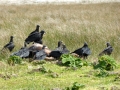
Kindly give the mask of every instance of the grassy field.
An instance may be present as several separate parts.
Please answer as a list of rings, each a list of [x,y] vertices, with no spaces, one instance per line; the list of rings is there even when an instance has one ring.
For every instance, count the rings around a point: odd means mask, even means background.
[[[111,56],[119,63],[120,53],[119,47],[120,43],[120,3],[105,3],[100,4],[86,4],[82,5],[82,4],[59,5],[54,5],[50,4],[44,5],[22,5],[18,6],[14,5],[0,5],[0,41],[1,39],[0,46],[1,50],[3,46],[9,41],[9,38],[12,34],[14,37],[14,41],[16,46],[13,52],[16,51],[23,46],[24,41],[28,34],[35,29],[36,25],[38,24],[41,26],[40,29],[45,29],[46,33],[43,38],[43,43],[49,47],[50,49],[54,49],[57,45],[58,40],[62,40],[66,45],[69,50],[72,51],[82,46],[85,41],[87,42],[92,52],[92,54],[88,57],[88,61],[92,62],[97,60],[98,56],[98,55],[106,46],[106,42],[110,42],[114,49],[114,50]],[[0,78],[0,84],[0,90],[48,90],[55,87],[64,88],[68,86],[70,86],[76,81],[86,86],[83,90],[109,90],[113,87],[115,86],[120,88],[119,86],[120,82],[113,82],[116,76],[112,76],[105,78],[99,78],[92,75],[88,75],[95,71],[93,69],[91,66],[86,67],[82,67],[82,68],[75,71],[73,70],[68,70],[64,69],[67,67],[62,67],[52,63],[53,62],[47,62],[47,63],[43,65],[48,69],[49,69],[58,74],[58,78],[54,78],[48,73],[42,74],[44,73],[38,72],[30,74],[27,72],[31,70],[31,69],[40,67],[42,65],[35,66],[28,63],[26,61],[24,65],[19,65],[12,67],[7,65],[5,61],[9,56],[10,52],[6,55],[0,55]],[[119,68],[115,70],[119,72]],[[3,78],[4,75],[4,80]]]

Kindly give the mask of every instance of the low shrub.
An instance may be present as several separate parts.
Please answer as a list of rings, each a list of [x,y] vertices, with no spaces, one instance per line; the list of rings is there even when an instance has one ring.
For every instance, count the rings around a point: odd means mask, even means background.
[[[22,58],[21,58],[18,56],[12,55],[14,56],[10,56],[7,60],[8,64],[14,66],[16,64],[21,64],[22,62]]]
[[[98,68],[103,69],[109,71],[114,70],[117,66],[116,60],[112,57],[107,55],[105,55],[98,58],[98,64],[94,65],[94,68],[97,69]]]
[[[74,56],[70,54],[63,54],[60,59],[61,60],[63,65],[73,67],[77,67],[88,66],[88,62],[84,60],[83,60],[80,58]]]
[[[67,87],[63,90],[80,90],[80,88],[85,88],[85,85],[81,84],[77,83],[79,82],[74,82],[72,86],[71,87]]]

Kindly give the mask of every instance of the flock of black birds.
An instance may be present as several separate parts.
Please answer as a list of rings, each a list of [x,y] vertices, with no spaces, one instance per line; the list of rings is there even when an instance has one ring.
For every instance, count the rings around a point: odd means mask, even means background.
[[[53,49],[55,50],[50,50],[47,46],[43,45],[43,41],[42,40],[43,36],[45,33],[45,31],[43,30],[39,31],[40,26],[38,25],[37,25],[35,30],[29,34],[27,38],[25,39],[24,46],[18,50],[18,51],[11,54],[11,55],[15,55],[20,57],[23,58],[32,58],[34,60],[42,60],[46,58],[47,57],[53,57],[55,59],[59,59],[62,54],[73,54],[73,53],[80,57],[80,58],[87,59],[87,58],[91,53],[91,51],[86,42],[84,44],[81,48],[79,48],[72,52],[69,51],[66,46],[62,41],[58,41],[58,45],[57,48]],[[111,55],[111,54],[113,50],[112,45],[111,47],[110,43],[105,44],[108,46],[99,54],[99,56],[106,55]],[[15,46],[13,40],[13,36],[11,36],[10,39],[9,43],[4,46],[1,51],[1,53],[4,49],[8,49],[11,52],[14,48]],[[32,41],[33,43],[33,45],[29,47],[27,47],[27,44],[31,43]]]

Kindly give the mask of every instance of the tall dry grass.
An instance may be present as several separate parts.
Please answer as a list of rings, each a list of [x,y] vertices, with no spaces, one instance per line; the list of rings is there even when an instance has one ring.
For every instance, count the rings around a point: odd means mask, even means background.
[[[106,3],[104,4],[83,4],[85,5],[80,4],[60,5],[54,5],[50,4],[44,5],[22,5],[18,6],[14,5],[6,6],[8,5],[1,5],[0,8],[0,40],[1,40],[0,44],[0,48],[9,41],[9,37],[12,35],[15,37],[14,40],[16,46],[14,50],[15,51],[22,47],[25,39],[30,32],[34,30],[37,24],[41,25],[40,30],[44,29],[46,32],[46,34],[43,39],[44,44],[46,44],[49,48],[54,49],[57,45],[57,41],[61,40],[65,43],[69,50],[72,51],[80,47],[82,47],[83,43],[86,41],[91,49],[92,53],[90,56],[91,61],[96,59],[98,54],[106,47],[106,42],[110,42],[114,49],[112,56],[116,59],[119,60],[120,56],[120,28],[120,3]]]

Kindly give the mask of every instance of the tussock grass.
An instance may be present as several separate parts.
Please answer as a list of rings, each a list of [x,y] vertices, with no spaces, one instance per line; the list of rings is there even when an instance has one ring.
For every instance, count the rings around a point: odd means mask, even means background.
[[[81,4],[59,5],[46,4],[46,5],[11,5],[0,5],[0,41],[1,39],[0,46],[1,50],[4,44],[5,45],[9,40],[9,38],[12,34],[14,37],[14,41],[16,46],[13,52],[17,50],[22,47],[25,39],[28,35],[30,32],[34,30],[37,24],[41,25],[40,30],[44,29],[46,32],[45,36],[43,38],[43,43],[49,47],[50,49],[54,49],[57,45],[58,40],[62,40],[66,45],[69,50],[72,51],[82,46],[85,41],[86,41],[91,49],[92,53],[88,58],[91,61],[96,61],[99,53],[106,47],[106,42],[110,42],[114,49],[112,55],[119,63],[120,53],[120,49],[119,51],[120,45],[120,9],[120,3],[104,3],[100,4],[87,4],[83,5]],[[19,65],[12,67],[0,62],[0,72],[4,75],[8,74],[12,78],[5,80],[2,78],[0,78],[0,89],[12,90],[21,89],[19,90],[26,89],[43,90],[47,88],[48,90],[55,87],[63,88],[67,86],[72,86],[72,82],[76,81],[87,86],[84,90],[98,90],[104,87],[108,88],[109,89],[113,86],[118,86],[119,88],[119,82],[113,82],[113,81],[115,77],[113,76],[105,78],[100,78],[92,76],[85,77],[84,74],[86,74],[93,70],[91,67],[84,67],[76,71],[65,70],[65,67],[60,67],[56,65],[49,63],[45,64],[45,67],[52,70],[60,75],[58,76],[60,77],[54,79],[47,74],[39,73],[28,74],[30,64],[24,65],[23,66]],[[5,62],[8,57],[9,57],[8,53],[5,55],[0,55],[0,60]]]
[[[1,35],[0,37],[1,41],[0,46],[1,47],[9,40],[9,36],[12,35],[16,38],[14,38],[16,46],[15,50],[17,50],[22,46],[25,39],[30,32],[34,30],[36,25],[38,24],[42,27],[40,28],[46,30],[46,34],[43,39],[45,44],[50,48],[53,49],[56,47],[58,41],[61,40],[65,43],[70,51],[72,51],[82,46],[85,41],[89,43],[88,44],[92,51],[92,53],[91,57],[94,58],[106,47],[106,42],[110,42],[112,45],[114,49],[113,55],[118,61],[119,57],[119,52],[120,54],[119,47],[120,41],[119,37],[120,29],[119,31],[120,25],[119,27],[120,21],[120,9],[119,11],[120,4],[118,3],[110,3],[106,4],[102,3],[104,4],[89,4],[81,5],[83,4],[57,5],[48,4],[46,5],[19,5],[21,6],[12,5],[0,6],[0,20],[1,18],[0,25],[0,31]]]

